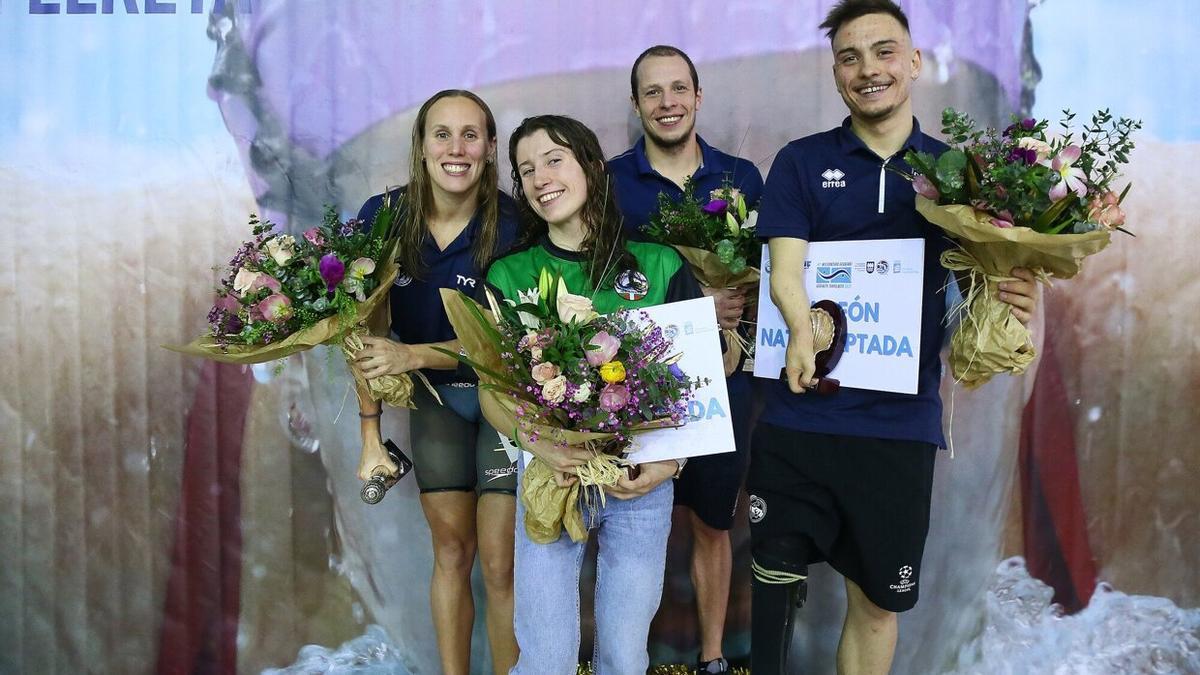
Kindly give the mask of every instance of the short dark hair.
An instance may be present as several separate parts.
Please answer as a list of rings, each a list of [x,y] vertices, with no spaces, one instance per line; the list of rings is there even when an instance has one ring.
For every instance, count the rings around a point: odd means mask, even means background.
[[[630,77],[632,98],[636,101],[638,97],[638,86],[637,71],[640,64],[644,59],[650,56],[666,57],[677,56],[683,59],[688,66],[694,89],[699,91],[698,73],[690,57],[680,49],[670,45],[656,45],[645,50],[638,56],[633,65]]]
[[[896,19],[902,26],[906,33],[910,32],[908,18],[898,4],[892,0],[841,0],[832,7],[819,27],[826,30],[826,36],[832,41],[839,29],[848,22],[867,15],[880,13],[889,15]]]

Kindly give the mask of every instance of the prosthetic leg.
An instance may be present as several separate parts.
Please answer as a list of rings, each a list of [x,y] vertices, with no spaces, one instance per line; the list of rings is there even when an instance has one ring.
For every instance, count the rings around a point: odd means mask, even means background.
[[[807,563],[812,547],[811,541],[803,535],[791,534],[783,536],[771,537],[752,543],[753,558],[751,659],[754,675],[786,675],[787,661],[796,610],[805,604],[807,593]]]

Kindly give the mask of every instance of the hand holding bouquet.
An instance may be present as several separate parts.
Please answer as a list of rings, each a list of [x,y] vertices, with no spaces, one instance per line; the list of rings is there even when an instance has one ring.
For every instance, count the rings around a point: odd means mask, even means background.
[[[687,377],[676,365],[671,342],[641,311],[625,310],[598,316],[588,298],[570,294],[561,279],[542,269],[538,287],[519,292],[519,299],[497,303],[490,293],[491,318],[472,300],[458,291],[442,290],[444,306],[468,356],[454,355],[477,371],[482,389],[493,391],[508,420],[497,428],[515,439],[552,440],[556,445],[587,448],[588,461],[576,469],[579,480],[569,487],[559,486],[552,467],[539,457],[525,467],[521,496],[526,507],[525,527],[532,541],[543,543],[557,540],[564,526],[576,542],[587,538],[578,503],[580,488],[593,487],[603,503],[606,488],[614,486],[629,464],[622,458],[639,432],[685,424],[689,396],[703,383]]]
[[[979,386],[999,372],[1022,373],[1035,357],[1029,330],[1012,315],[1010,306],[998,299],[997,283],[1012,279],[1009,272],[1016,267],[1030,268],[1043,282],[1052,277],[1066,279],[1078,274],[1083,258],[1107,247],[1113,230],[1123,230],[1125,217],[1120,205],[1129,187],[1117,194],[1112,186],[1133,147],[1131,133],[1141,126],[1140,122],[1124,118],[1114,120],[1107,110],[1096,113],[1077,141],[1069,128],[1075,116],[1065,110],[1061,136],[1047,136],[1047,121],[1020,119],[1004,130],[976,130],[974,119],[948,108],[943,113],[943,133],[953,147],[939,156],[909,151],[904,160],[913,168],[918,212],[952,236],[960,248],[943,253],[941,264],[967,280],[959,328],[951,340],[950,364],[954,378],[968,387]]]
[[[229,363],[251,364],[276,360],[324,343],[339,343],[349,360],[361,345],[361,337],[368,332],[364,324],[386,308],[388,290],[397,273],[393,227],[396,209],[386,204],[369,230],[356,220],[341,222],[330,207],[321,225],[306,230],[300,238],[281,232],[271,223],[251,216],[252,239],[244,243],[230,261],[217,289],[217,299],[208,315],[209,333],[184,346],[166,346],[171,350]],[[352,368],[359,387],[390,404],[411,407],[412,380],[405,376],[387,376],[367,382]]]

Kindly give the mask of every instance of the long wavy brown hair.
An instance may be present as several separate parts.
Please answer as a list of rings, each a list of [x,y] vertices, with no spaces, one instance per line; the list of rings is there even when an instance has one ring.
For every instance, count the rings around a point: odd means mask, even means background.
[[[413,124],[410,159],[410,179],[399,205],[402,215],[400,222],[398,262],[401,269],[407,274],[419,279],[426,272],[421,256],[422,247],[428,234],[427,220],[434,210],[432,181],[424,163],[423,148],[429,111],[435,103],[445,98],[460,97],[471,100],[483,111],[486,121],[488,142],[496,141],[498,128],[491,110],[479,96],[467,90],[450,89],[437,92],[422,105]],[[484,270],[494,254],[498,239],[498,171],[494,156],[484,166],[476,192],[477,205],[476,211],[481,217],[481,226],[472,244],[472,256],[477,269]]]
[[[517,248],[526,248],[537,244],[548,232],[549,224],[535,213],[524,191],[517,168],[516,151],[518,142],[540,130],[545,131],[555,144],[568,148],[582,168],[586,182],[587,195],[580,217],[587,230],[580,251],[593,289],[599,289],[619,271],[637,269],[637,261],[627,248],[622,215],[617,205],[613,180],[606,170],[605,156],[596,135],[585,125],[570,117],[555,115],[542,115],[525,119],[510,137],[509,156],[512,169],[513,195],[526,227]]]

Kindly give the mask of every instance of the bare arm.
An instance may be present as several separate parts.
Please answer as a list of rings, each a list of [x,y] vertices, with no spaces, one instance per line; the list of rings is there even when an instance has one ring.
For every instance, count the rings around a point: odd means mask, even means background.
[[[815,360],[810,314],[810,301],[804,286],[802,270],[807,251],[808,241],[794,238],[776,237],[770,239],[768,243],[773,272],[770,278],[770,296],[779,310],[789,330],[789,337],[785,360],[788,385],[793,393],[804,393],[806,386],[814,386]]]
[[[458,340],[413,345],[401,343],[384,337],[363,337],[364,348],[356,354],[356,362],[366,379],[372,379],[385,375],[398,375],[419,369],[453,370],[459,364],[454,358],[436,351],[434,347],[456,352],[461,348]]]
[[[358,471],[359,478],[365,481],[369,479],[377,467],[385,467],[390,475],[395,475],[400,468],[389,457],[383,444],[380,428],[380,421],[382,409],[382,403],[373,399],[367,390],[356,384],[355,389],[359,404],[360,426],[360,433],[362,446]],[[352,368],[358,367],[351,363]]]

